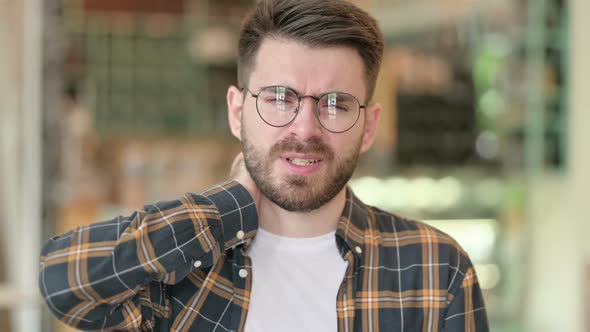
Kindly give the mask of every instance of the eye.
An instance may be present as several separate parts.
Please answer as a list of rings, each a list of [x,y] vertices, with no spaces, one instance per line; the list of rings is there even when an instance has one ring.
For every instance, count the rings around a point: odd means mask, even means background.
[[[339,113],[343,113],[347,112],[352,109],[352,104],[350,100],[350,97],[345,94],[337,93],[329,93],[321,97],[319,103],[320,111],[330,113],[328,114]]]
[[[263,102],[268,104],[283,105],[296,105],[298,101],[298,97],[286,88],[282,87],[271,87],[262,90],[259,97]]]
[[[275,104],[283,104],[287,105],[296,104],[297,102],[297,98],[289,97],[291,96],[280,95],[276,94],[278,95],[268,96],[261,96],[259,97],[263,97],[263,101],[266,103]]]
[[[320,109],[323,111],[328,111],[328,112],[336,110],[336,111],[341,112],[345,112],[349,111],[349,108],[347,106],[347,105],[339,103],[335,104],[330,104],[326,102],[321,102],[320,105]]]

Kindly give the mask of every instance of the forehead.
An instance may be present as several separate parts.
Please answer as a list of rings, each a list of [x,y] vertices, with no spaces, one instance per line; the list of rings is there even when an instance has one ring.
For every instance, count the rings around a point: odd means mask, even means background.
[[[365,97],[365,76],[364,65],[360,56],[356,50],[348,47],[331,46],[327,47],[311,47],[299,42],[286,39],[266,38],[262,43],[256,55],[250,78],[250,88],[255,90],[265,86],[276,85],[283,85],[291,87],[300,93],[305,94],[315,95],[331,91],[338,91],[350,93],[360,99]]]

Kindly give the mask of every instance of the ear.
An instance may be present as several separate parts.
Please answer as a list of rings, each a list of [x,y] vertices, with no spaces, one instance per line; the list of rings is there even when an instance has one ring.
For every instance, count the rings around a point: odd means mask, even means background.
[[[363,153],[369,150],[373,144],[375,140],[380,117],[382,109],[382,107],[378,102],[365,110],[365,123],[360,152]]]
[[[234,86],[229,86],[227,94],[228,118],[229,125],[232,133],[238,140],[241,140],[242,112],[243,106],[243,94],[241,90]]]

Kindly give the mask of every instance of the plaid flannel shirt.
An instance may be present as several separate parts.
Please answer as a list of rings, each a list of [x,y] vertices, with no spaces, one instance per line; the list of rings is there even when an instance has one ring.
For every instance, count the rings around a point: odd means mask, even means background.
[[[41,258],[39,287],[49,308],[62,322],[82,330],[113,331],[243,331],[247,317],[252,278],[251,263],[245,252],[258,227],[256,207],[247,191],[234,181],[215,187],[199,195],[187,194],[177,200],[149,205],[129,216],[81,227],[51,239],[44,246]],[[338,224],[335,241],[348,268],[338,293],[336,307],[339,331],[488,331],[488,324],[482,296],[474,269],[467,255],[451,237],[425,224],[405,219],[365,205],[347,188],[346,204]]]

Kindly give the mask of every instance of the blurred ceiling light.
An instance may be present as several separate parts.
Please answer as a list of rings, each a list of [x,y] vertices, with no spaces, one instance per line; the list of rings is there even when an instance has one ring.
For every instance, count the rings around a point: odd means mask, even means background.
[[[357,196],[367,203],[389,211],[394,211],[402,209],[421,209],[442,210],[450,208],[458,204],[463,194],[463,189],[461,183],[455,177],[447,177],[437,180],[426,177],[421,177],[411,180],[406,179],[399,177],[391,177],[387,179],[381,179],[373,177],[361,177],[350,181],[350,185]]]
[[[415,208],[421,209],[425,209],[431,207],[435,205],[437,200],[437,189],[436,191],[437,184],[433,179],[425,177],[421,177],[414,180],[409,188],[410,205]]]
[[[420,177],[412,180],[399,177],[392,177],[385,179],[369,176],[352,179],[349,183],[356,195],[366,203],[390,211],[394,211],[402,209],[433,210],[437,211],[453,208],[460,204],[467,194],[466,188],[457,178],[450,176],[437,180],[427,177]],[[495,207],[501,204],[506,191],[502,182],[493,178],[488,178],[477,182],[468,188],[470,195],[478,206],[487,207]]]
[[[376,206],[381,207],[382,194],[383,190],[383,181],[375,177],[367,176],[351,180],[349,183],[356,195],[367,204]]]
[[[462,195],[462,187],[460,182],[456,178],[452,177],[446,177],[439,180],[438,183],[436,202],[439,208],[446,209],[451,207],[459,203]]]
[[[427,220],[425,222],[439,229],[453,237],[468,253],[474,262],[484,262],[492,257],[497,235],[497,222],[492,219],[461,219],[457,220]]]
[[[385,180],[385,187],[387,188],[386,195],[384,199],[385,203],[382,209],[386,209],[389,211],[393,211],[401,209],[408,206],[409,202],[409,198],[408,194],[411,183],[406,179],[399,177],[393,177]]]

